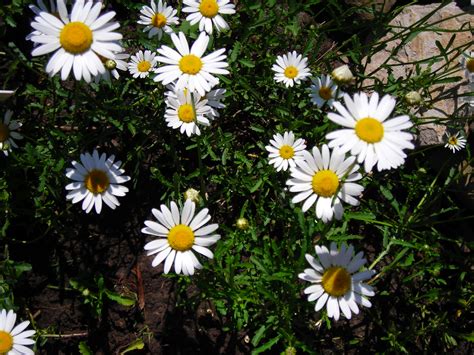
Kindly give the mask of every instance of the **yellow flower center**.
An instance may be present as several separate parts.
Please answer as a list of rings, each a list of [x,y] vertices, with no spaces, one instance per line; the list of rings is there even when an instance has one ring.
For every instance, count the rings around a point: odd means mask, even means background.
[[[180,106],[178,110],[178,117],[182,122],[189,123],[193,121],[194,121],[195,117],[193,108],[191,104],[184,104]]]
[[[10,130],[8,126],[6,124],[2,123],[0,123],[0,142],[4,142],[8,139],[10,134]]]
[[[85,52],[90,48],[93,41],[93,34],[91,30],[88,26],[81,22],[70,22],[64,26],[60,33],[60,43],[63,48],[68,52],[74,54],[79,54]]]
[[[339,180],[337,175],[333,171],[329,170],[321,170],[314,175],[312,179],[312,187],[314,192],[318,195],[324,197],[329,197],[333,196],[336,192],[339,186]]]
[[[330,295],[335,297],[339,297],[344,295],[350,289],[351,285],[351,276],[345,268],[341,267],[329,267],[324,273],[322,279],[322,286],[325,291]]]
[[[284,74],[287,78],[291,79],[295,78],[298,74],[298,69],[296,67],[292,66],[289,66],[285,69]]]
[[[153,15],[151,22],[154,27],[161,28],[165,26],[167,22],[167,19],[163,14],[159,13],[155,13],[157,14]]]
[[[371,117],[367,117],[357,121],[355,128],[356,135],[362,140],[368,143],[375,143],[381,141],[384,135],[384,128],[382,124],[377,120]]]
[[[471,73],[473,73],[474,71],[474,58],[469,58],[468,60],[467,58],[466,65],[466,69]]]
[[[219,7],[216,0],[202,0],[199,7],[200,12],[203,16],[208,18],[212,18],[216,16],[219,10]]]
[[[181,251],[183,252],[191,249],[194,243],[194,234],[191,228],[186,225],[180,224],[173,227],[169,232],[167,238],[169,245],[175,250]]]
[[[330,87],[322,86],[319,90],[319,95],[322,99],[326,100],[326,101],[331,99],[332,97],[332,91]]]
[[[179,65],[180,70],[184,73],[193,75],[198,73],[201,69],[203,65],[203,64],[200,58],[192,54],[191,54],[183,56],[180,60]]]
[[[86,176],[84,181],[87,189],[94,194],[100,194],[104,192],[109,187],[110,183],[109,179],[105,172],[97,169],[92,169]]]
[[[451,136],[448,140],[448,143],[451,145],[457,145],[458,143],[458,141],[456,137],[455,136]],[[1,142],[1,137],[0,140]]]
[[[0,354],[5,354],[12,350],[13,346],[13,338],[9,333],[0,330]]]
[[[283,145],[279,150],[279,152],[280,156],[284,159],[289,159],[293,157],[294,155],[294,148],[288,145]]]
[[[148,72],[151,67],[151,63],[145,59],[137,64],[137,67],[138,71],[143,72]]]

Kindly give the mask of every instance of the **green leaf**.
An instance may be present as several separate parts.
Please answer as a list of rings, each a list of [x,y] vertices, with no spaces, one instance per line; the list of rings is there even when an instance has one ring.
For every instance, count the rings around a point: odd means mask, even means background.
[[[135,300],[130,298],[124,297],[120,295],[119,294],[106,289],[105,292],[106,295],[109,299],[114,301],[124,306],[132,306],[135,304]]]
[[[145,345],[142,339],[138,339],[136,340],[127,346],[127,348],[120,352],[121,355],[134,350],[141,350],[143,349]]]
[[[269,349],[278,342],[281,337],[279,334],[278,336],[273,338],[263,345],[253,350],[252,351],[252,355],[255,355],[263,352]]]
[[[81,341],[78,346],[79,350],[79,353],[82,355],[91,355],[93,354],[92,351],[85,341]]]

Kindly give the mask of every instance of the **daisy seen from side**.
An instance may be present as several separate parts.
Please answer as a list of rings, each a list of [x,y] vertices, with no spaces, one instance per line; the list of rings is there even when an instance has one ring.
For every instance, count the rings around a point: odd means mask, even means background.
[[[27,321],[24,321],[15,326],[17,315],[13,310],[6,311],[4,308],[0,312],[0,354],[9,355],[16,355],[20,354],[29,355],[33,355],[35,352],[26,346],[35,344],[35,340],[30,338],[37,332],[34,330],[25,330],[31,322]]]
[[[286,171],[289,167],[294,168],[298,160],[303,160],[303,152],[306,147],[304,139],[300,138],[295,140],[295,134],[290,130],[282,135],[279,133],[275,134],[270,141],[270,145],[268,145],[264,148],[269,152],[269,164],[274,166],[277,171],[278,172],[282,170]]]
[[[466,79],[471,82],[474,82],[474,51],[469,51],[467,52],[463,52],[461,56],[460,57],[460,61],[461,65],[465,72]]]
[[[230,15],[235,13],[235,5],[228,0],[184,0],[183,3],[188,6],[185,6],[182,11],[190,14],[185,18],[192,25],[199,23],[199,31],[204,31],[212,35],[214,25],[218,32],[230,29],[228,24],[221,15]]]
[[[98,55],[108,58],[115,59],[114,53],[121,52],[123,48],[116,42],[122,38],[121,34],[113,31],[119,27],[118,22],[109,22],[115,16],[115,12],[108,12],[100,16],[102,2],[96,2],[80,0],[75,1],[71,13],[69,14],[64,0],[57,0],[57,9],[59,17],[42,10],[30,25],[40,34],[32,35],[30,39],[34,42],[40,44],[31,52],[34,57],[54,52],[46,66],[46,71],[51,77],[61,71],[61,79],[66,80],[72,70],[77,81],[83,79],[89,83],[92,77],[104,73],[105,69]]]
[[[458,150],[459,151],[465,147],[467,141],[466,140],[463,136],[461,132],[457,132],[456,134],[451,134],[447,132],[446,133],[446,143],[444,147],[450,149],[455,154]]]
[[[165,64],[154,71],[158,74],[153,80],[160,82],[165,85],[176,81],[176,89],[182,89],[187,88],[193,92],[197,91],[201,97],[220,81],[213,75],[218,74],[230,74],[226,68],[229,64],[224,61],[226,57],[224,53],[226,49],[220,49],[209,54],[203,57],[209,42],[209,36],[202,32],[190,48],[187,39],[181,31],[178,35],[171,34],[172,41],[177,50],[175,50],[165,45],[157,50],[160,55],[156,57],[157,61]]]
[[[308,68],[307,59],[306,57],[303,58],[301,54],[299,54],[295,51],[294,51],[283,55],[284,56],[277,56],[276,64],[272,65],[272,70],[275,72],[274,79],[277,82],[282,82],[288,87],[292,87],[296,84],[300,84],[300,82],[307,79],[311,74]]]
[[[225,96],[226,90],[227,89],[218,88],[212,90],[205,95],[204,98],[208,100],[207,104],[210,108],[208,115],[209,119],[214,119],[220,117],[219,111],[218,110],[227,107],[222,102]]]
[[[73,181],[64,188],[69,191],[66,197],[67,200],[72,200],[73,204],[82,201],[82,209],[88,214],[94,206],[97,214],[101,214],[103,203],[113,209],[120,205],[117,197],[125,196],[129,189],[121,184],[130,180],[129,176],[123,175],[125,171],[120,168],[123,162],[119,161],[114,162],[116,156],[112,155],[107,158],[105,152],[100,155],[95,149],[92,154],[86,153],[80,155],[80,162],[74,161],[72,163],[73,168],[66,169],[66,176]]]
[[[190,90],[186,89],[176,89],[165,94],[167,98],[165,101],[167,108],[165,112],[165,119],[169,127],[176,129],[180,129],[180,133],[185,133],[189,137],[192,135],[198,135],[202,134],[198,125],[210,126],[210,121],[206,116],[210,114],[211,107],[207,105],[208,100],[203,98],[197,93],[191,94]],[[193,106],[193,100],[194,102],[194,109]]]
[[[120,76],[119,71],[127,71],[128,67],[128,63],[127,60],[129,59],[130,55],[126,53],[115,53],[115,59],[110,59],[99,56],[105,68],[105,72],[94,77],[94,81],[97,83],[101,81],[101,80],[106,81],[110,83],[113,78],[118,80]]]
[[[341,99],[344,93],[339,90],[337,85],[334,83],[329,75],[320,75],[322,76],[311,79],[312,83],[309,90],[312,103],[316,105],[320,108],[326,104],[330,107],[332,107],[335,100]]]
[[[152,0],[150,2],[150,6],[144,5],[140,11],[141,14],[138,23],[146,26],[143,30],[143,32],[148,32],[148,37],[150,38],[156,35],[160,41],[164,32],[169,34],[173,32],[171,25],[179,25],[179,18],[176,16],[177,12],[173,7],[167,5],[167,3],[160,0],[156,1]]]
[[[16,144],[15,140],[20,140],[24,138],[19,132],[15,131],[23,125],[19,122],[11,119],[13,112],[10,110],[6,110],[3,121],[4,122],[0,121],[0,152],[1,150],[6,157],[12,151],[12,147],[14,148],[18,148],[17,144]]]
[[[312,302],[317,300],[315,307],[316,312],[320,310],[326,305],[327,313],[328,317],[337,321],[340,317],[341,312],[347,319],[351,319],[352,313],[359,314],[359,305],[369,308],[373,306],[367,297],[374,296],[375,293],[372,287],[364,282],[374,276],[375,270],[366,270],[360,271],[366,262],[362,251],[354,255],[354,249],[352,245],[346,246],[344,243],[339,250],[334,242],[330,245],[329,251],[325,246],[315,246],[316,258],[309,254],[304,255],[311,267],[306,269],[298,275],[299,278],[312,283],[309,287],[305,288],[304,293],[308,295],[308,301]]]
[[[359,205],[359,201],[355,198],[361,194],[364,189],[361,185],[354,183],[363,177],[358,171],[360,166],[355,163],[355,157],[351,156],[346,159],[344,154],[341,150],[336,148],[330,151],[327,145],[323,145],[320,151],[317,147],[313,147],[312,152],[303,151],[303,159],[296,162],[296,167],[291,169],[291,178],[286,183],[289,187],[290,192],[298,193],[292,199],[292,203],[298,203],[304,201],[301,211],[306,212],[309,208],[315,204],[315,211],[316,217],[326,223],[332,220],[334,217],[339,220],[342,218],[344,210],[342,202],[355,206]]]
[[[407,156],[402,149],[413,149],[413,134],[403,131],[413,126],[408,115],[403,115],[388,119],[395,107],[396,101],[392,96],[386,95],[379,101],[379,93],[373,92],[370,98],[364,93],[356,93],[353,99],[347,94],[343,95],[345,106],[338,102],[334,102],[333,106],[338,113],[328,113],[328,119],[344,127],[344,129],[334,131],[325,136],[329,141],[329,147],[339,147],[344,153],[350,151],[351,155],[357,156],[358,163],[364,163],[364,170],[369,173],[376,164],[378,171],[396,168],[403,164]]]
[[[170,205],[170,209],[165,205],[161,205],[160,210],[156,209],[152,209],[152,213],[158,222],[145,220],[145,228],[142,229],[142,233],[160,237],[148,243],[144,247],[148,255],[155,255],[151,265],[155,267],[164,261],[164,274],[169,273],[174,263],[174,270],[176,274],[193,275],[196,269],[200,269],[203,267],[194,253],[194,251],[211,259],[213,258],[213,253],[208,247],[214,244],[220,239],[220,235],[214,233],[218,228],[218,224],[206,224],[210,221],[211,217],[207,208],[202,209],[196,214],[196,206],[194,202],[188,199],[181,210],[173,200]]]
[[[135,54],[131,56],[130,61],[128,65],[128,69],[135,79],[139,77],[143,78],[147,77],[150,73],[154,71],[157,63],[156,54],[151,52],[150,50],[145,50],[145,53],[141,50]]]

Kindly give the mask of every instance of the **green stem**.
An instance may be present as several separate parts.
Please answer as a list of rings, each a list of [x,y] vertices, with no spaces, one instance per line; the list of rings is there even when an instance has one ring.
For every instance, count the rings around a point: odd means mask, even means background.
[[[202,161],[202,148],[201,137],[199,134],[197,137],[197,144],[198,164],[199,168],[200,188],[200,194],[202,198],[205,203],[207,202],[206,193],[206,187],[204,181],[205,170]],[[196,124],[197,122],[197,115],[194,98],[194,94],[195,93],[191,92],[191,98],[193,111],[195,122]]]

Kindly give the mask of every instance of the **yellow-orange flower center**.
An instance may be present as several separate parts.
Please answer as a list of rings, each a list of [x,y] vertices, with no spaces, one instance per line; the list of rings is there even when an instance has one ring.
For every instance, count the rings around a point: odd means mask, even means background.
[[[289,66],[285,69],[284,74],[287,78],[291,79],[295,78],[298,74],[298,69],[294,66]]]
[[[322,99],[326,100],[326,101],[331,99],[332,97],[332,91],[330,87],[322,86],[319,90],[319,95]]]
[[[93,35],[92,31],[88,26],[81,22],[70,22],[64,26],[60,33],[60,43],[63,48],[68,52],[74,54],[80,54],[86,52],[90,48],[93,41]]]
[[[8,139],[10,135],[10,131],[9,127],[5,124],[4,123],[0,123],[0,142],[4,142]]]
[[[368,143],[376,143],[382,140],[384,133],[384,128],[380,121],[370,117],[366,117],[358,121],[355,126],[355,131],[357,136],[362,140]]]
[[[141,61],[137,64],[137,70],[141,72],[148,72],[151,67],[151,63],[149,61],[145,60]]]
[[[470,58],[466,60],[466,68],[470,73],[474,73],[474,58]]]
[[[184,73],[193,75],[198,73],[201,69],[203,65],[203,64],[200,58],[192,54],[190,54],[182,57],[179,62],[179,66],[180,70]]]
[[[200,13],[205,17],[210,18],[212,18],[216,16],[219,10],[219,7],[216,0],[202,0],[199,6]]]
[[[351,276],[345,268],[341,267],[329,267],[324,273],[322,279],[322,286],[326,293],[332,296],[337,297],[343,296],[346,292],[350,290],[351,284]]]
[[[188,250],[192,248],[195,239],[194,234],[191,228],[186,225],[180,224],[173,227],[169,232],[167,238],[169,245],[175,250],[181,251],[183,252]]]
[[[151,22],[154,27],[161,28],[165,26],[167,22],[167,18],[161,13],[155,13],[157,14],[153,15]]]
[[[92,169],[86,176],[84,181],[87,189],[94,194],[100,194],[104,192],[110,186],[110,181],[107,175],[104,171],[96,169]]]
[[[451,145],[456,145],[458,144],[458,140],[455,136],[451,136],[448,140],[448,143]],[[1,138],[0,140],[1,142]]]
[[[13,346],[13,338],[9,333],[0,330],[0,354],[5,354],[12,350]]]
[[[293,157],[294,155],[294,148],[288,145],[283,145],[279,150],[279,152],[280,156],[284,159],[289,159]]]
[[[178,110],[178,118],[182,121],[186,123],[190,123],[190,122],[194,121],[195,117],[193,108],[191,104],[184,104],[180,106]]]
[[[333,196],[336,192],[339,186],[339,179],[337,175],[333,171],[329,170],[321,170],[314,175],[312,179],[312,187],[314,192],[318,195],[324,197],[329,197]]]

